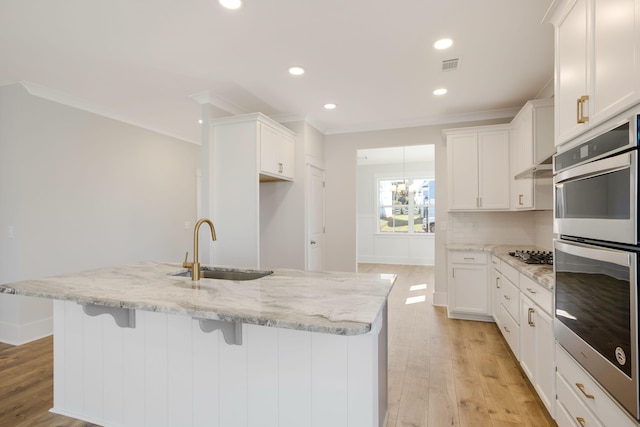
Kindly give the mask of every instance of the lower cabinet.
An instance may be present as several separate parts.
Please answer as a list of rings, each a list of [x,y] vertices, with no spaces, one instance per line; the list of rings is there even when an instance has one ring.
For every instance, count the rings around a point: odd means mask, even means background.
[[[560,345],[556,345],[557,370],[556,381],[557,385],[556,420],[559,427],[600,426],[605,427],[636,427],[637,423],[622,409]]]
[[[492,320],[490,306],[488,280],[488,254],[484,252],[448,251],[448,299],[448,311],[449,317],[474,320]]]
[[[523,370],[538,393],[540,398],[549,411],[553,415],[555,373],[554,354],[554,339],[552,321],[552,317],[526,296],[521,295],[520,304],[520,317],[521,321],[520,334],[520,362]]]

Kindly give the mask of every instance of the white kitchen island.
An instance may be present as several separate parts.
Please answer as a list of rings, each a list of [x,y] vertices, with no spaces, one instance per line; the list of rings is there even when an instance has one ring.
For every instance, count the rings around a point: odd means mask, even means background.
[[[396,276],[347,273],[318,273],[276,269],[273,274],[256,280],[238,281],[203,279],[198,282],[172,274],[183,270],[179,264],[161,263],[140,263],[0,286],[0,292],[54,299],[54,412],[106,426],[229,426],[361,427],[384,426],[387,409],[387,355],[386,300]]]

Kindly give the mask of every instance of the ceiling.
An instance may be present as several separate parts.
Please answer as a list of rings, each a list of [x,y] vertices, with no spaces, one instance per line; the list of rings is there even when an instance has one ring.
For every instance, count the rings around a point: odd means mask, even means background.
[[[216,106],[212,110],[216,116],[260,111],[280,121],[305,120],[327,134],[509,117],[527,100],[537,97],[553,77],[553,27],[541,22],[550,0],[244,0],[244,6],[235,12],[221,8],[216,0],[56,0],[1,0],[0,5],[0,85],[26,81],[71,104],[190,141],[199,142],[201,107],[195,99],[205,99]],[[436,51],[432,44],[441,37],[451,37],[455,44],[447,51]],[[456,71],[442,71],[442,61],[459,57]],[[302,65],[307,72],[295,78],[286,72],[290,65]],[[438,87],[446,87],[450,92],[438,98],[431,93]],[[338,104],[331,112],[322,107],[328,101]]]

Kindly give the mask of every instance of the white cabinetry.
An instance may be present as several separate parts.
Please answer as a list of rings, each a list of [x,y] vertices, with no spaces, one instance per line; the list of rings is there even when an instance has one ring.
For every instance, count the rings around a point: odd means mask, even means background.
[[[509,210],[509,126],[485,126],[487,127],[468,128],[443,131],[447,139],[447,154],[448,170],[449,210]]]
[[[550,158],[556,152],[553,140],[553,99],[528,101],[511,123],[513,128],[512,149],[512,174],[519,177],[513,181],[512,206],[517,210],[552,210],[552,194],[550,172]],[[549,177],[540,177],[537,170],[546,168],[549,172]],[[540,166],[544,162],[548,162],[547,166]]]
[[[520,299],[520,317],[521,321],[520,334],[520,361],[522,368],[536,390],[540,398],[553,416],[555,383],[554,340],[551,314],[544,310],[523,292]],[[545,289],[536,289],[534,294],[548,300],[551,305],[551,293]],[[528,284],[527,280],[534,283],[525,277],[521,277],[521,289]],[[538,295],[544,291],[545,295]]]
[[[557,422],[559,427],[597,426],[610,427],[637,427],[637,425],[625,411],[619,407],[597,383],[560,345],[556,345],[557,369]]]
[[[449,251],[448,256],[449,263],[448,306],[449,317],[476,320],[491,320],[488,281],[488,254],[483,252]]]
[[[291,132],[277,128],[272,125],[260,122],[259,127],[260,163],[261,181],[282,180],[293,180],[295,177],[295,142]]]
[[[560,145],[619,112],[640,101],[640,81],[637,77],[640,72],[640,64],[637,60],[640,54],[640,0],[555,0],[545,19],[556,27],[555,71],[556,133],[556,144]]]
[[[213,128],[212,171],[211,203],[212,219],[217,230],[217,239],[212,246],[214,258],[213,262],[220,265],[231,265],[256,268],[260,267],[261,213],[260,192],[260,180],[273,180],[277,175],[279,180],[293,179],[293,168],[288,177],[278,173],[278,164],[273,171],[273,163],[266,169],[263,165],[272,153],[265,147],[272,147],[277,156],[278,162],[285,162],[280,148],[285,146],[284,141],[295,141],[295,134],[286,128],[260,113],[228,117],[212,121]],[[296,156],[292,153],[287,156]]]

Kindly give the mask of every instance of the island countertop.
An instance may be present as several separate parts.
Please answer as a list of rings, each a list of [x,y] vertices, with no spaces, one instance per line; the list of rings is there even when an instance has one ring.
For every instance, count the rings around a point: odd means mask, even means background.
[[[275,268],[273,274],[259,279],[243,281],[204,279],[194,283],[190,278],[172,275],[186,270],[178,263],[147,262],[86,271],[77,273],[0,285],[0,293],[73,301],[83,305],[98,305],[189,316],[199,319],[211,319],[342,335],[356,335],[368,333],[383,307],[395,281],[395,275],[327,272],[312,272]]]

